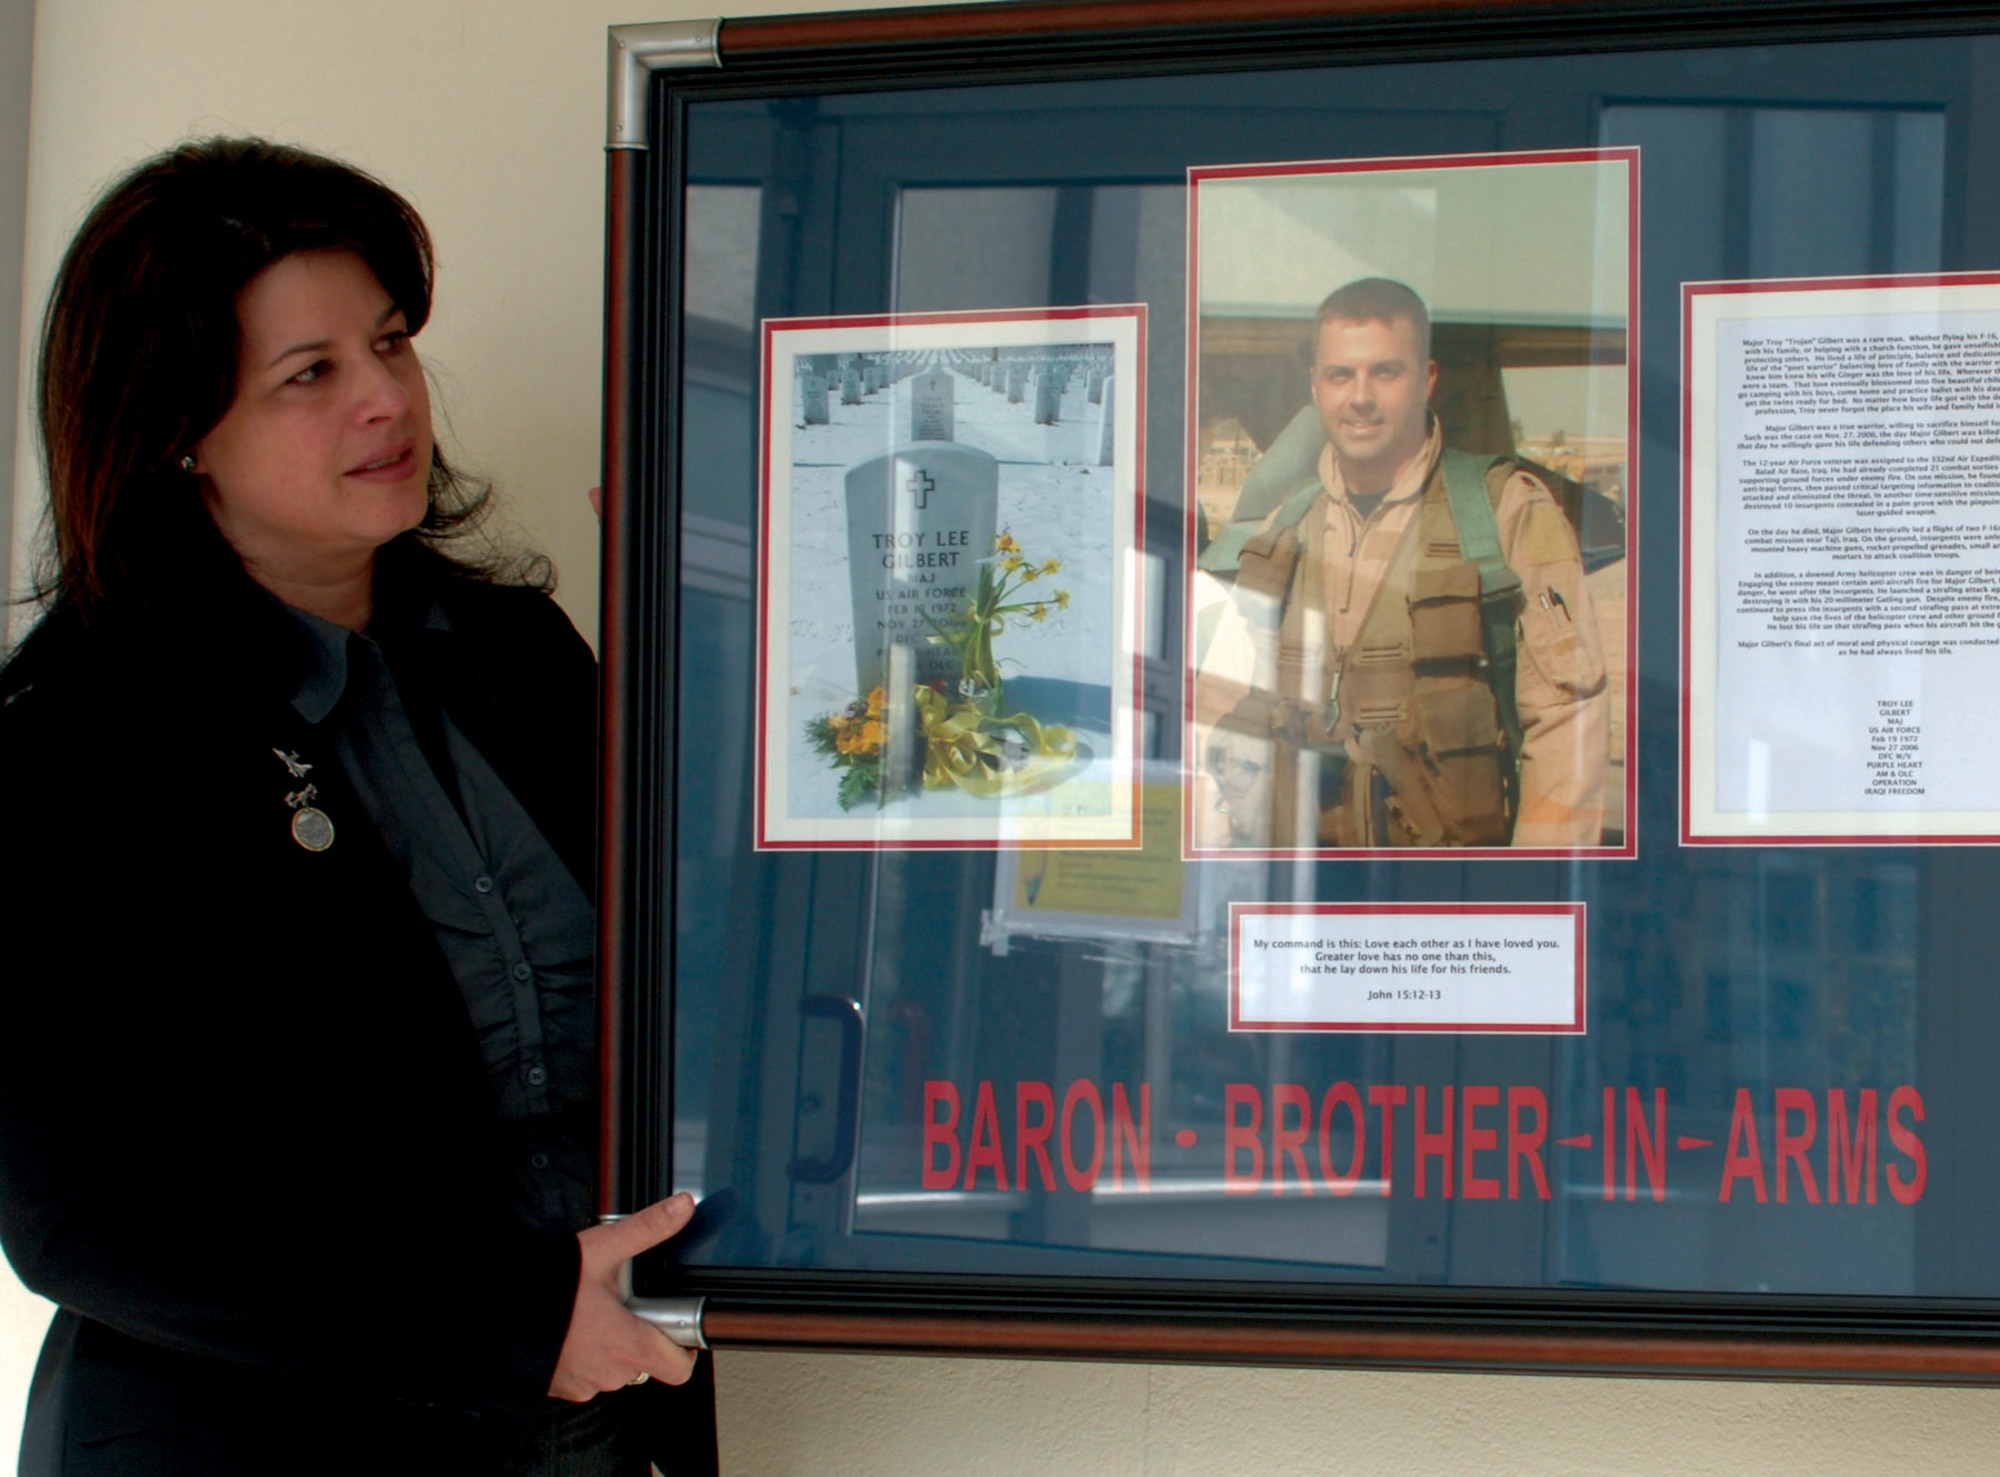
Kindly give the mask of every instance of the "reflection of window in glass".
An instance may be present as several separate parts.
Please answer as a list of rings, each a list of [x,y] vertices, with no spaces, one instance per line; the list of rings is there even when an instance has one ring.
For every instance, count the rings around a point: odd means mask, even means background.
[[[1502,365],[1500,371],[1516,446],[1526,441],[1576,445],[1589,433],[1617,438],[1621,447],[1626,430],[1626,404],[1627,374],[1624,366],[1579,364],[1550,367]]]
[[[1540,465],[1597,491],[1621,512],[1625,507],[1628,369],[1622,364],[1576,363],[1553,365],[1498,365],[1512,449]]]
[[[1186,250],[1180,186],[906,186],[898,197],[894,272],[895,310],[905,312],[1146,300],[1153,304],[1152,334],[1163,331],[1161,314],[1174,315]]]
[[[1816,878],[1810,875],[1775,873],[1767,878],[1761,934],[1768,948],[1782,950],[1802,950],[1814,947],[1818,940],[1817,895]]]
[[[1718,970],[1709,972],[1704,980],[1704,1040],[1713,1043],[1726,1043],[1734,1040],[1735,1032],[1731,1006],[1731,982],[1727,973]]]
[[[675,990],[679,1012],[675,1044],[673,1185],[700,1193],[706,1181],[719,991],[730,970],[735,849],[748,779],[744,746],[712,742],[751,708],[749,681],[755,669],[751,616],[752,562],[745,488],[755,486],[756,293],[762,194],[760,187],[704,184],[687,189],[683,363],[680,665],[685,680],[680,714],[681,764]]]
[[[1141,620],[1141,638],[1139,654],[1149,660],[1159,660],[1163,650],[1166,570],[1164,560],[1158,555],[1146,553],[1139,556],[1133,572],[1138,580],[1144,602]]]
[[[1807,1026],[1812,1014],[1807,987],[1798,979],[1781,977],[1771,981],[1769,988],[1771,1004],[1769,1038],[1773,1044],[1786,1045],[1800,1041],[1806,1034]]]
[[[1840,270],[1843,262],[1864,254],[1869,266],[1903,270],[1937,266],[1941,228],[1944,119],[1941,113],[1820,111],[1757,109],[1750,114],[1750,275],[1811,275]],[[1808,260],[1790,265],[1792,257],[1804,253]]]
[[[1943,112],[1896,109],[1830,109],[1650,104],[1608,106],[1602,115],[1601,136],[1606,144],[1638,144],[1643,152],[1648,210],[1674,222],[1673,277],[1682,280],[1936,270],[1942,260],[1945,124]]]
[[[686,220],[683,446],[684,507],[689,515],[736,526],[718,531],[719,540],[691,540],[684,548],[684,571],[703,588],[738,597],[747,596],[747,511],[740,490],[754,481],[756,353],[756,286],[762,192],[758,186],[708,185],[688,186]]]
[[[756,328],[755,296],[762,194],[758,186],[694,185],[687,187],[685,311],[691,316],[749,330]]]
[[[1051,260],[1059,192],[1054,186],[913,188],[902,191],[896,237],[895,302],[899,311],[945,310],[973,305],[1032,306],[1050,303]]]

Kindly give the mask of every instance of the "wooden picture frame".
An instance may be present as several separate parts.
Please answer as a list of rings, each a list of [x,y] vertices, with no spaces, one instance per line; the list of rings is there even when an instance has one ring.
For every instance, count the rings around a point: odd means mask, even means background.
[[[1682,282],[1973,273],[2000,269],[2000,220],[1980,191],[2000,17],[1978,4],[1387,0],[1134,0],[1134,4],[984,5],[612,29],[605,352],[604,825],[600,879],[605,1211],[626,1212],[680,1186],[704,1193],[695,1227],[635,1273],[642,1305],[685,1338],[717,1345],[1931,1383],[2000,1383],[2000,1279],[1989,1233],[2000,1199],[1983,1065],[2000,1042],[1990,848],[1680,844],[1680,612],[1689,560],[1681,495]],[[1578,450],[1574,475],[1508,460],[1491,496],[1562,499],[1579,550],[1615,526],[1625,657],[1609,728],[1621,803],[1593,839],[1461,857],[1444,845],[1103,851],[1077,872],[1055,927],[1034,921],[1042,854],[880,845],[758,850],[750,762],[762,495],[757,455],[767,324],[1145,305],[1143,528],[1131,547],[1129,642],[1150,816],[1161,773],[1196,791],[1208,742],[1189,697],[1203,631],[1192,580],[1211,530],[1195,494],[1211,429],[1192,394],[1199,313],[1184,246],[1190,171],[1543,154],[1606,150],[1639,161],[1629,324],[1591,326],[1535,307],[1532,228],[1493,250],[1493,270],[1425,279],[1441,344],[1483,369],[1513,451],[1559,443],[1527,420],[1584,401],[1617,455]],[[1493,913],[1574,910],[1576,1008],[1551,1031],[1478,1029],[1503,1016],[1445,1011],[1446,1029],[1379,1030],[1335,1005],[1312,1030],[1230,1029],[1230,906],[1403,910],[1443,930],[1388,953],[1464,993],[1450,962]],[[1296,405],[1322,358],[1302,285],[1230,341],[1277,366]],[[1275,444],[1245,411],[1246,464]],[[1587,664],[1564,679],[1581,694],[1614,679]],[[1571,588],[1531,573],[1523,600]]]

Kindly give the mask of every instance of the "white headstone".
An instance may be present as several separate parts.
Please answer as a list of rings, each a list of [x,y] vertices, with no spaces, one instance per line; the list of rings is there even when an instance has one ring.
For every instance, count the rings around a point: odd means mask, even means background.
[[[1094,448],[1098,465],[1108,466],[1114,464],[1115,442],[1115,376],[1107,374],[1103,379],[1099,403],[1094,413],[1090,446]]]
[[[1024,363],[1015,362],[1008,365],[1006,375],[1006,393],[1008,404],[1023,403],[1027,386],[1028,370]]]
[[[916,441],[952,441],[954,437],[954,411],[955,377],[940,367],[934,367],[911,381],[911,438]]]
[[[857,692],[863,695],[886,682],[891,647],[909,647],[916,683],[943,678],[954,691],[959,675],[959,654],[949,645],[932,643],[926,614],[949,627],[961,619],[976,590],[979,562],[992,553],[997,521],[998,461],[989,453],[954,443],[924,443],[852,467],[846,477],[848,541],[856,650]]]
[[[841,380],[841,404],[852,405],[862,403],[863,392],[861,376],[858,370],[851,364],[843,370]]]
[[[1062,370],[1051,367],[1040,370],[1035,377],[1035,420],[1037,424],[1054,425],[1060,421],[1060,405],[1065,375]]]
[[[827,379],[819,374],[808,374],[802,379],[801,394],[804,425],[823,425],[829,423]]]

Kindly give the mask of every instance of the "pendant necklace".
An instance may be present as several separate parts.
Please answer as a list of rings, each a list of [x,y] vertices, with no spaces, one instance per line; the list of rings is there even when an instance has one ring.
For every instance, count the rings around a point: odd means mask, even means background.
[[[335,838],[334,826],[329,817],[312,803],[317,797],[317,787],[309,782],[299,790],[286,793],[285,800],[292,813],[290,828],[292,837],[298,845],[311,852],[323,852],[331,846]],[[296,753],[273,748],[273,753],[282,760],[292,778],[303,778],[314,766],[301,760]]]

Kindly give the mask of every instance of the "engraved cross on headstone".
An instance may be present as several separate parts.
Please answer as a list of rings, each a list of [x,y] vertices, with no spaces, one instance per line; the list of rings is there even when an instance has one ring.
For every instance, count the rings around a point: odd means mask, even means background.
[[[854,619],[857,693],[865,694],[890,678],[890,648],[908,649],[911,680],[957,682],[961,656],[953,645],[931,641],[935,621],[949,628],[959,621],[975,594],[981,561],[993,551],[997,518],[999,463],[990,453],[951,442],[926,442],[862,463],[846,473],[848,553]]]

